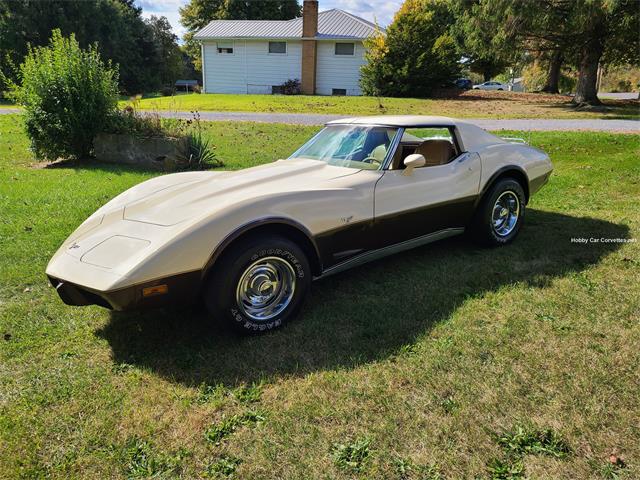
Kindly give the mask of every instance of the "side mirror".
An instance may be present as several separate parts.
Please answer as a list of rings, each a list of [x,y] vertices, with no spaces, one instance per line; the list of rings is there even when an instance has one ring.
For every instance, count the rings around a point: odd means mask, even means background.
[[[403,175],[408,176],[412,174],[414,169],[417,168],[422,167],[426,164],[426,160],[424,156],[420,154],[411,154],[404,159],[405,171],[404,169]]]

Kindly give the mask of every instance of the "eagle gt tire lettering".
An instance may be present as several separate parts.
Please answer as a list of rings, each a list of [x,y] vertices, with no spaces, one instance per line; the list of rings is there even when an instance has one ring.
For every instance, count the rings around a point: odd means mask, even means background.
[[[303,303],[311,282],[311,274],[309,262],[301,248],[286,238],[275,235],[268,235],[242,240],[223,253],[222,258],[216,263],[204,289],[204,300],[209,312],[226,326],[242,333],[259,333],[277,328],[296,315]]]

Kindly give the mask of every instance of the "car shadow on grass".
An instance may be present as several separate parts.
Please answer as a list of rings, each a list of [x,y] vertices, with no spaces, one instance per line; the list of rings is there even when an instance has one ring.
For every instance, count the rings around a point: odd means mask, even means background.
[[[291,375],[296,376],[322,370],[353,367],[389,357],[427,332],[439,322],[445,321],[467,300],[515,283],[522,283],[535,288],[551,288],[552,280],[581,271],[595,264],[619,247],[619,243],[573,243],[571,238],[628,238],[629,227],[597,219],[576,217],[529,209],[526,224],[518,239],[509,246],[492,249],[480,248],[462,238],[450,239],[390,257],[314,283],[311,296],[297,319],[279,331],[252,337],[241,337],[223,330],[198,309],[175,311],[163,310],[133,313],[112,313],[110,322],[96,333],[110,343],[114,363],[134,365],[151,370],[169,380],[192,386],[203,383],[233,385]]]

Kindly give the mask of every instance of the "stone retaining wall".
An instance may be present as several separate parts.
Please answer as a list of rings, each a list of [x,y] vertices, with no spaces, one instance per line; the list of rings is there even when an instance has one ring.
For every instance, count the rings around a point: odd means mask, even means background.
[[[94,141],[94,154],[97,160],[107,162],[142,166],[156,168],[164,170],[172,170],[187,151],[188,143],[188,138],[157,137],[143,138],[122,134],[99,134]]]

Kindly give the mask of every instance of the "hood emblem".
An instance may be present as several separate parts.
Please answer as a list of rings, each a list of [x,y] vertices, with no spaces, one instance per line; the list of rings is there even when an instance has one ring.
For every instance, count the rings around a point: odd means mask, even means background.
[[[68,247],[69,250],[73,249],[80,248],[80,245],[75,242],[73,242],[71,246]]]

